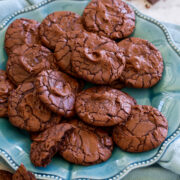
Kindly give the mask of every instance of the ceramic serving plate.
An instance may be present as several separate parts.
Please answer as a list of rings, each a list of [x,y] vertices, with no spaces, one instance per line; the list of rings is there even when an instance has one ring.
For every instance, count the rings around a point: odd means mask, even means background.
[[[137,100],[138,104],[151,105],[159,109],[167,118],[169,125],[168,137],[164,143],[159,147],[151,151],[142,153],[128,153],[121,150],[117,147],[115,147],[111,158],[106,162],[96,165],[85,167],[71,164],[65,161],[59,156],[54,157],[51,163],[45,168],[35,168],[31,163],[29,158],[30,146],[30,140],[27,133],[12,126],[8,121],[8,119],[2,118],[0,120],[0,156],[15,170],[22,163],[31,171],[35,174],[38,179],[86,179],[120,179],[133,169],[150,165],[158,161],[161,157],[170,143],[180,134],[180,77],[180,51],[174,44],[166,28],[161,24],[155,20],[142,14],[137,10],[135,8],[136,18],[136,28],[132,36],[139,37],[150,41],[161,51],[164,61],[164,71],[162,80],[154,87],[150,89],[123,89]],[[46,0],[37,5],[26,8],[15,13],[0,23],[0,68],[5,69],[7,58],[4,48],[4,38],[6,30],[9,24],[16,19],[23,17],[37,20],[40,22],[49,14],[55,11],[72,11],[81,14],[89,1],[65,0]]]

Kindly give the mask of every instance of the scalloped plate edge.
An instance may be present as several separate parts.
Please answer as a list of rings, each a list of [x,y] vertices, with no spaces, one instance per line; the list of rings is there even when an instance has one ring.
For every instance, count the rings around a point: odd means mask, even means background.
[[[123,178],[127,174],[134,169],[151,165],[158,161],[162,156],[169,144],[175,140],[180,134],[180,124],[177,129],[170,137],[165,140],[156,154],[156,155],[151,158],[147,160],[135,163],[129,164],[127,167],[120,171],[118,173],[111,177],[107,178],[109,180],[114,180]],[[158,21],[153,18],[150,17],[143,14],[133,6],[130,4],[133,8],[137,16],[138,16],[143,19],[155,24],[156,25],[161,28],[164,33],[169,44],[178,55],[179,57],[180,55],[180,49],[175,45],[171,35],[165,25],[164,25]],[[10,20],[14,18],[16,16],[26,12],[32,11],[50,3],[57,0],[45,0],[35,5],[30,6],[17,11],[11,15],[6,18],[1,24],[0,22],[0,31],[3,30]],[[1,148],[0,149],[0,157],[2,157],[15,171],[18,167],[18,165],[15,161],[6,151]],[[31,172],[39,179],[46,179],[51,180],[49,179],[55,180],[53,179],[63,180],[63,178],[59,176],[55,175],[47,174],[43,173]],[[76,178],[73,180],[87,180],[90,178],[86,178],[82,177],[83,178]]]

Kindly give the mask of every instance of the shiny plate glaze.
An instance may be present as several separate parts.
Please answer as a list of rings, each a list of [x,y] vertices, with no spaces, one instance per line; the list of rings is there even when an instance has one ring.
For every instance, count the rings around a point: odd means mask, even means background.
[[[136,9],[134,7],[136,14],[136,29],[132,36],[143,38],[148,40],[154,44],[161,52],[163,56],[165,69],[164,71],[162,80],[153,88],[144,90],[128,89],[123,89],[135,98],[139,104],[151,105],[157,108],[167,117],[169,124],[169,130],[168,137],[164,143],[158,148],[148,152],[140,153],[129,153],[121,151],[120,149],[116,147],[111,158],[107,161],[100,164],[87,167],[84,167],[67,163],[57,155],[50,164],[45,168],[35,168],[31,163],[29,158],[30,146],[30,142],[28,134],[12,126],[8,121],[8,119],[2,118],[0,120],[0,155],[13,169],[17,169],[22,162],[27,168],[35,174],[38,179],[115,179],[120,179],[133,169],[150,165],[158,161],[168,146],[180,133],[180,80],[179,76],[180,62],[180,51],[174,44],[170,35],[164,25],[153,19],[142,14]],[[21,17],[35,19],[41,22],[44,17],[55,11],[60,11],[69,10],[81,14],[88,1],[66,0],[46,0],[41,3],[21,10],[16,12],[0,23],[0,37],[2,37],[0,41],[0,68],[5,69],[7,57],[3,47],[4,45],[4,35],[9,24],[14,20]]]

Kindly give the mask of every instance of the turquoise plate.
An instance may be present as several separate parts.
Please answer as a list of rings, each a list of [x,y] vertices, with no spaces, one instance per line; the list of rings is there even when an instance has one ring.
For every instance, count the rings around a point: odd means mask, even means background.
[[[157,21],[140,13],[139,11],[135,9],[136,15],[136,29],[132,36],[143,38],[148,40],[154,44],[162,53],[164,60],[164,65],[165,67],[162,80],[154,87],[150,89],[141,90],[131,89],[126,89],[124,90],[137,99],[137,103],[142,104],[151,105],[157,108],[167,117],[169,124],[169,128],[168,137],[164,143],[158,148],[148,152],[140,153],[128,153],[123,151],[116,147],[113,152],[112,157],[106,162],[96,165],[85,167],[71,164],[65,161],[58,156],[54,157],[51,163],[45,168],[35,168],[31,163],[29,158],[30,142],[28,135],[24,132],[12,126],[7,119],[0,118],[0,156],[15,170],[22,163],[31,171],[35,174],[38,179],[115,179],[120,179],[133,169],[151,165],[159,160],[167,147],[180,133],[180,92],[180,51],[174,44],[166,28]],[[55,11],[62,11],[69,10],[81,14],[88,1],[58,0],[59,1],[51,0],[47,0],[37,5],[29,7],[14,13],[0,24],[0,68],[5,69],[7,58],[6,54],[3,48],[4,44],[4,35],[9,24],[16,19],[22,17],[35,19],[41,22],[47,15]]]

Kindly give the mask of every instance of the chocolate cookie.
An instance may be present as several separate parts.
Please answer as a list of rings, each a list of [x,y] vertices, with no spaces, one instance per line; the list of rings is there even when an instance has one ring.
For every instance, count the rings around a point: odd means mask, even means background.
[[[161,144],[165,139],[167,137],[168,129],[168,123],[165,117],[156,109],[151,106],[143,105],[138,105],[134,106],[128,119],[125,125],[119,125],[115,127],[114,126],[113,135],[113,139],[116,144],[122,149],[128,152],[142,152],[150,150],[155,148]]]
[[[39,32],[41,39],[42,43],[47,47],[53,50],[54,50],[60,36],[61,37],[64,33],[69,32],[76,30],[83,30],[83,26],[81,23],[81,17],[77,14],[73,12],[67,11],[59,11],[48,15],[41,23]]]
[[[6,32],[5,37],[5,48],[8,55],[9,55],[14,52],[15,49],[21,51],[21,46],[25,44],[30,47],[31,46],[35,44],[39,44],[40,42],[38,32],[39,23],[37,21],[29,19],[21,18],[22,19],[17,19],[11,23]]]
[[[0,180],[12,180],[12,176],[13,174],[9,172],[4,170],[0,170]]]
[[[81,165],[88,165],[97,164],[102,162],[105,161],[110,158],[112,153],[113,147],[113,142],[111,137],[104,131],[98,128],[92,127],[89,126],[80,121],[76,120],[72,120],[68,122],[78,127],[70,134],[71,135],[65,137],[64,141],[62,141],[62,145],[60,147],[60,153],[64,159],[72,163],[78,164]]]
[[[24,69],[28,72],[34,75],[36,75],[44,69],[57,69],[56,63],[55,62],[55,58],[52,52],[48,49],[43,46],[39,45],[34,45],[33,47],[29,48],[28,47],[26,51],[22,52],[24,53],[19,57],[19,60]]]
[[[24,83],[20,85],[13,91],[12,92],[9,97],[8,112],[9,120],[13,125],[17,127],[25,130],[34,132],[38,131],[42,131],[50,127],[59,123],[61,119],[61,117],[60,116],[55,114],[48,109],[40,100],[37,96],[34,85],[34,84],[30,82],[28,83]]]
[[[71,58],[72,60],[72,53],[75,48],[76,48],[76,44],[78,44],[78,41],[76,41],[77,38],[81,36],[82,37],[84,37],[83,34],[78,31],[74,31],[70,33],[66,33],[65,35],[58,38],[58,43],[56,45],[54,53],[56,58],[57,63],[61,71],[62,71],[69,74],[70,75],[78,78],[77,73],[75,73],[72,67]]]
[[[45,70],[40,73],[36,79],[36,87],[40,100],[50,109],[54,112],[58,114],[66,117],[70,117],[74,115],[74,111],[76,93],[78,92],[79,88],[78,82],[74,79],[64,73],[57,71],[49,70]]]
[[[19,56],[13,54],[9,56],[6,66],[6,70],[8,75],[8,78],[16,85],[22,84],[24,82],[30,82],[34,81],[34,77],[22,67],[22,66],[19,62]]]
[[[101,36],[101,37],[93,33],[83,32],[80,37],[79,37],[75,39],[76,43],[75,48],[72,53],[72,66],[74,70],[79,76],[81,78],[92,83],[99,84],[108,84],[115,80],[119,78],[123,70],[125,65],[125,61],[124,56],[120,52],[118,47],[115,42],[107,38]]]
[[[23,83],[24,82],[30,82],[34,81],[36,75],[43,70],[52,68],[53,69],[57,69],[57,67],[55,64],[55,59],[53,53],[52,53],[46,48],[40,45],[35,45],[31,47],[25,45],[23,46],[22,47],[21,52],[15,50],[15,53],[10,55],[7,62],[6,68],[8,76],[14,84],[18,85]]]
[[[0,70],[0,117],[7,117],[8,106],[7,102],[8,104],[8,98],[10,93],[14,88],[14,86],[10,81],[7,76],[5,71],[4,70]]]
[[[127,118],[131,111],[131,108],[135,103],[133,99],[124,93],[116,89],[113,89],[109,87],[103,86],[105,87],[101,86],[99,87],[95,87],[87,89],[79,93],[76,98],[75,108],[78,115],[83,121],[89,124],[96,126],[111,126],[115,125],[119,123],[124,123],[127,119]]]
[[[149,88],[153,86],[161,79],[163,71],[163,60],[161,54],[156,48],[154,45],[147,41],[139,38],[133,37],[124,40],[118,43],[118,45],[121,50],[124,54],[126,58],[126,65],[121,77],[120,78],[121,81],[125,83],[126,86],[137,88]]]
[[[71,134],[74,129],[75,128],[71,125],[66,123],[61,123],[61,124],[54,126],[48,129],[35,138],[32,144],[31,145],[30,157],[31,161],[34,165],[39,167],[43,167],[47,166],[50,162],[52,158],[59,150],[61,145],[65,138]]]
[[[123,38],[128,36],[134,31],[135,25],[135,14],[133,10],[129,5],[124,2],[120,0],[92,0],[86,7],[84,10],[82,17],[85,28],[89,31],[98,33],[98,35],[100,35],[108,37],[112,39],[118,39]]]
[[[12,180],[36,180],[35,176],[31,172],[27,171],[24,165],[22,164],[21,164],[15,173],[12,178]]]

